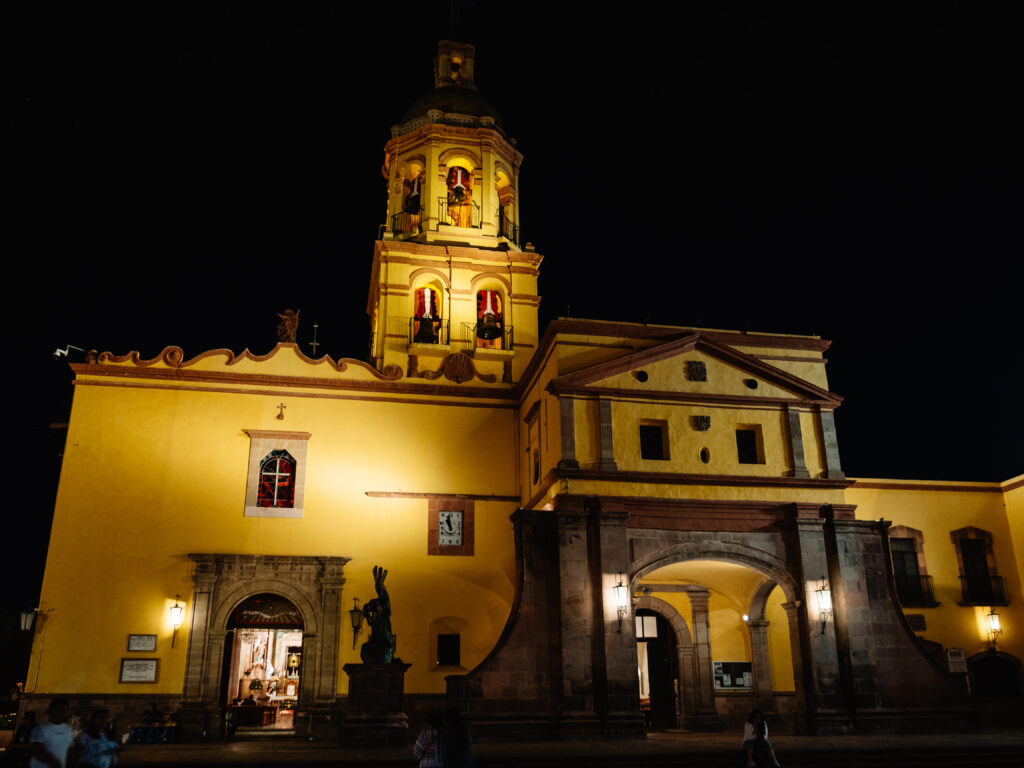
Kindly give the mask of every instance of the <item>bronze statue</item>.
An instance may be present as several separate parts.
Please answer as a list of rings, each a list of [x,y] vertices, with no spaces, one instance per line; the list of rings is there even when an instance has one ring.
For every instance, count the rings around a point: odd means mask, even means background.
[[[371,631],[369,640],[362,644],[360,652],[361,659],[365,663],[390,664],[394,662],[395,638],[392,632],[390,617],[391,613],[390,599],[384,583],[388,571],[379,566],[373,566],[373,572],[377,598],[372,599],[363,606],[363,612]]]
[[[278,316],[281,320],[277,327],[278,342],[286,342],[295,343],[297,334],[299,319],[299,310],[286,309],[283,313],[278,313]]]

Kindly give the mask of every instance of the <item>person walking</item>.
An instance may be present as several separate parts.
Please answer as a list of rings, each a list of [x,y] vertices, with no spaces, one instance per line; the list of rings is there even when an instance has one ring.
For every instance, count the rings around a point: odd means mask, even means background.
[[[98,709],[93,712],[86,728],[75,740],[71,750],[72,760],[72,765],[78,768],[110,768],[117,763],[117,756],[120,746],[107,735],[106,730],[111,720],[110,710],[105,709]]]
[[[70,713],[70,702],[63,698],[54,698],[50,703],[47,712],[49,722],[36,726],[32,731],[30,747],[30,768],[66,768],[69,750],[74,738],[74,732],[68,721]]]

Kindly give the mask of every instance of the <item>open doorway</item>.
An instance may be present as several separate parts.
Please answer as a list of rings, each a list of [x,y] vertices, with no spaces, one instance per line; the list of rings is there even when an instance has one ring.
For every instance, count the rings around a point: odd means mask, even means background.
[[[302,667],[303,622],[300,613],[291,602],[277,595],[264,593],[246,599],[234,610],[229,621],[225,645],[222,697],[228,714],[229,730],[235,732],[294,732],[294,712],[298,705]]]
[[[661,616],[649,609],[639,609],[636,614],[637,651],[641,709],[649,729],[662,730],[677,727],[681,704],[678,699],[679,683],[679,673],[675,634],[670,624]]]

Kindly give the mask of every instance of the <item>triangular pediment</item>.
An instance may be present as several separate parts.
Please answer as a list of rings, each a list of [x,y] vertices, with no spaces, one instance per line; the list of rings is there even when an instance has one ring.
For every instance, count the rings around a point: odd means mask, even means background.
[[[724,397],[732,399],[808,402],[834,407],[841,401],[840,397],[809,382],[728,346],[709,339],[699,332],[685,337],[609,360],[555,378],[548,386],[553,393],[594,393],[609,392],[666,397],[677,396]]]

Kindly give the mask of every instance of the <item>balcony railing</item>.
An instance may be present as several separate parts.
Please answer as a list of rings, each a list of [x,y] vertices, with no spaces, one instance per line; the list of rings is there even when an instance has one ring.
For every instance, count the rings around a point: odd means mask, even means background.
[[[448,324],[438,319],[409,317],[408,322],[408,342],[423,344],[447,344],[449,335]]]
[[[496,214],[496,220],[498,223],[498,235],[506,238],[516,245],[520,245],[519,234],[519,225],[514,223],[505,215],[502,207],[499,207]]]
[[[994,604],[1006,603],[1005,591],[1002,577],[995,575],[976,575],[972,576],[961,576],[962,597],[964,603],[989,605]]]
[[[411,213],[407,211],[402,211],[391,215],[391,233],[394,235],[405,234],[419,230],[422,210],[417,213]]]
[[[898,596],[901,603],[906,606],[914,605],[918,606],[925,605],[930,605],[935,603],[931,576],[925,575],[895,574],[895,580]]]
[[[455,226],[474,228],[481,228],[480,206],[475,202],[457,203],[450,203],[446,197],[440,197],[438,201],[439,210],[438,219],[440,223]]]
[[[513,328],[509,326],[490,326],[499,332],[495,339],[481,339],[478,335],[478,331],[481,327],[482,323],[461,323],[461,337],[459,342],[466,350],[479,349],[502,349],[509,350],[513,349]]]

